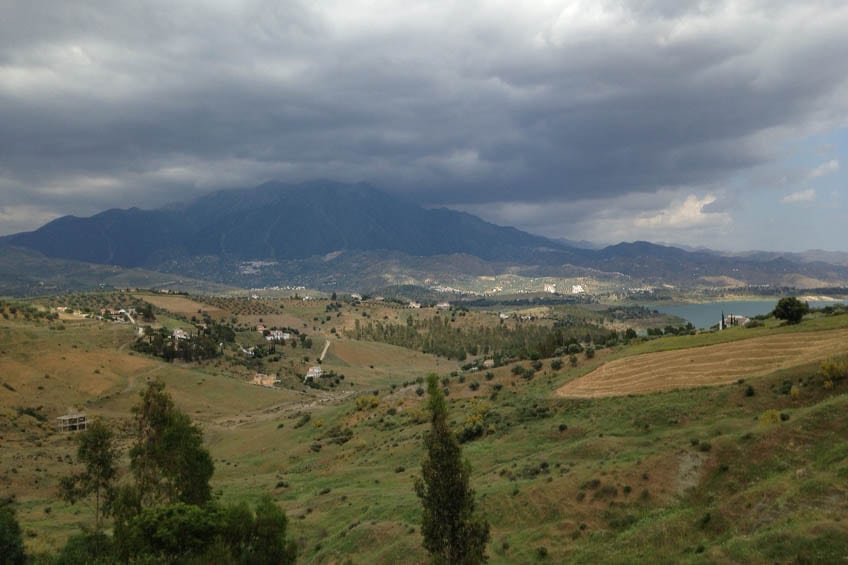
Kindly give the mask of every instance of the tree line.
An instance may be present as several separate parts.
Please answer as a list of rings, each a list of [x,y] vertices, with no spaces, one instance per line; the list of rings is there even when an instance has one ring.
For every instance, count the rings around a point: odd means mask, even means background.
[[[617,343],[623,337],[619,333],[593,324],[558,321],[551,327],[538,324],[528,324],[460,327],[452,325],[449,318],[438,316],[424,320],[414,318],[410,315],[404,324],[377,321],[364,323],[356,320],[354,329],[344,332],[352,339],[382,342],[448,358],[463,361],[469,356],[482,355],[496,359],[524,359],[534,357],[552,357],[557,351],[577,343],[602,345]]]

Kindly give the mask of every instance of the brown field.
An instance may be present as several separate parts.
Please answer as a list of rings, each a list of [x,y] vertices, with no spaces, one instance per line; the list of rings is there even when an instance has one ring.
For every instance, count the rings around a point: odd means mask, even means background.
[[[565,384],[556,391],[556,396],[565,397],[594,398],[658,392],[684,388],[732,383],[739,379],[765,375],[778,370],[825,358],[832,355],[848,352],[848,329],[823,332],[804,332],[767,336],[711,346],[646,354],[622,358],[606,363],[584,376]]]

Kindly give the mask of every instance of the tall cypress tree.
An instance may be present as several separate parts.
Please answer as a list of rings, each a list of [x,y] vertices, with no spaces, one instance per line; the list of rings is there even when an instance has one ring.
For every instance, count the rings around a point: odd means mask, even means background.
[[[430,374],[428,378],[429,406],[431,413],[431,429],[425,439],[427,453],[422,465],[422,477],[416,480],[415,491],[422,502],[423,510],[422,524],[423,544],[436,564],[476,564],[486,562],[485,547],[489,539],[489,524],[475,514],[474,490],[469,487],[470,463],[462,459],[460,446],[455,435],[448,427],[446,403],[436,375]]]

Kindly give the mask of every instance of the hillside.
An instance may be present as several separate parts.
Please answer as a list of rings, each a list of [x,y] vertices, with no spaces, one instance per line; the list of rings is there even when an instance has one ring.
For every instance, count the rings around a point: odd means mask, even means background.
[[[0,245],[0,296],[12,296],[27,297],[103,288],[119,288],[136,287],[166,289],[176,291],[215,292],[226,292],[232,288],[209,280],[199,280],[183,275],[176,275],[141,269],[82,262],[73,260],[52,258],[30,249]]]
[[[0,496],[14,495],[30,551],[54,551],[70,533],[91,522],[91,507],[58,502],[54,494],[59,478],[75,469],[72,442],[52,429],[52,419],[74,405],[106,420],[126,436],[131,408],[147,378],[162,378],[178,405],[201,425],[216,468],[213,483],[227,502],[254,501],[265,492],[286,510],[302,562],[425,563],[419,528],[420,509],[412,487],[423,455],[422,434],[428,429],[419,378],[431,370],[440,375],[447,391],[451,423],[465,438],[463,451],[473,467],[472,484],[493,535],[487,551],[493,563],[637,561],[680,562],[836,562],[848,555],[848,527],[845,523],[845,448],[848,377],[821,374],[819,362],[845,350],[838,347],[816,350],[817,344],[833,344],[848,329],[848,316],[816,314],[796,328],[783,329],[770,319],[764,328],[729,330],[719,336],[728,345],[744,344],[752,358],[773,352],[773,339],[791,336],[799,347],[786,347],[774,372],[737,364],[730,384],[654,393],[627,388],[608,398],[558,398],[556,391],[619,359],[675,352],[701,370],[713,362],[714,334],[664,338],[600,347],[592,359],[580,353],[574,367],[554,368],[549,357],[529,379],[513,369],[531,365],[531,359],[513,361],[487,371],[463,370],[455,361],[383,343],[360,341],[339,334],[360,320],[404,325],[408,314],[426,320],[442,316],[451,328],[499,327],[498,313],[484,310],[415,311],[377,302],[261,300],[102,293],[67,297],[63,303],[85,305],[156,300],[157,322],[176,328],[200,310],[216,318],[235,319],[240,344],[257,338],[253,323],[284,324],[304,328],[316,343],[308,349],[286,347],[281,360],[263,359],[266,372],[282,371],[282,386],[270,389],[249,384],[249,362],[230,355],[202,363],[168,363],[130,350],[134,335],[131,324],[79,319],[65,313],[60,321],[25,320],[17,314],[0,322],[0,411],[4,448],[0,453]],[[325,339],[332,341],[323,368],[346,377],[311,389],[287,372],[290,362],[298,372],[308,365],[300,357],[316,355]],[[558,314],[593,324],[604,316],[570,307]],[[550,327],[542,308],[533,326]]]

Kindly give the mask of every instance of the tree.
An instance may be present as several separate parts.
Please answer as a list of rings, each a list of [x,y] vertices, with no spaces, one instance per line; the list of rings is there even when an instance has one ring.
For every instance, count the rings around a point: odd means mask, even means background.
[[[271,500],[270,496],[265,495],[257,505],[250,528],[248,535],[242,542],[243,547],[241,553],[243,561],[259,565],[276,565],[294,563],[296,558],[296,546],[294,542],[286,539],[287,519],[284,512]]]
[[[130,467],[136,480],[136,487],[140,505],[144,506],[164,501],[191,504],[202,506],[211,499],[210,480],[214,471],[214,466],[210,455],[202,443],[202,431],[192,423],[189,417],[176,408],[169,394],[164,391],[164,384],[160,381],[151,381],[142,396],[141,404],[133,408],[136,421],[136,441],[130,451]]]
[[[789,324],[799,324],[805,314],[809,313],[809,307],[806,302],[802,302],[795,297],[784,297],[779,300],[773,312],[775,318],[784,320]]]
[[[78,437],[77,457],[85,466],[85,471],[60,479],[60,493],[63,498],[73,504],[78,500],[93,494],[95,498],[95,532],[101,532],[102,517],[109,514],[114,492],[114,483],[117,474],[116,463],[119,453],[114,444],[114,437],[111,428],[97,418]]]
[[[22,565],[26,563],[26,557],[24,549],[20,526],[17,520],[14,508],[10,505],[4,502],[0,502],[0,562],[4,565]]]
[[[475,514],[474,490],[469,487],[470,464],[461,458],[461,450],[457,439],[448,426],[446,403],[436,375],[430,374],[428,378],[429,408],[431,412],[431,429],[424,439],[427,453],[422,464],[422,477],[416,480],[415,490],[422,503],[423,510],[422,523],[423,544],[436,564],[476,564],[486,562],[485,547],[489,539],[489,524]]]
[[[214,472],[214,466],[209,452],[203,447],[201,430],[192,424],[189,417],[176,408],[169,394],[164,391],[164,384],[159,380],[150,382],[141,396],[141,402],[132,409],[135,420],[135,441],[130,450],[130,468],[134,481],[116,490],[113,505],[113,513],[115,517],[115,538],[122,554],[126,554],[128,545],[135,539],[139,516],[148,509],[147,517],[155,515],[155,509],[162,507],[172,507],[177,504],[195,507],[205,507],[212,498],[209,482]]]

